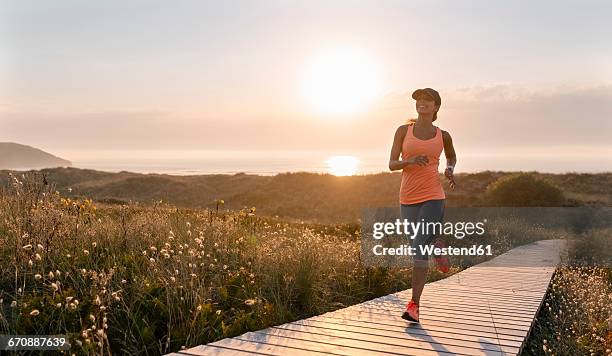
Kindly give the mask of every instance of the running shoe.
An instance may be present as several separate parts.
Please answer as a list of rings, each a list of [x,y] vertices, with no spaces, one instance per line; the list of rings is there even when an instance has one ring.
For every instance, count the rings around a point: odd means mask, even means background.
[[[448,273],[450,268],[449,267],[450,263],[448,257],[444,255],[433,257],[436,265],[437,270],[443,273]],[[434,247],[439,248],[445,248],[446,246],[442,240],[438,240],[434,245]]]
[[[408,304],[406,305],[406,309],[401,316],[403,319],[419,323],[419,305],[410,300]]]

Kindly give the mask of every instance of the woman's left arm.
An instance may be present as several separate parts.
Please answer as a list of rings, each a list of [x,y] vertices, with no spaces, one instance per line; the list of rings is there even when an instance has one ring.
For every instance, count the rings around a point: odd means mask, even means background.
[[[445,170],[445,176],[449,179],[449,183],[452,189],[456,186],[453,175],[454,171],[454,167],[457,161],[456,155],[452,141],[451,135],[446,131],[442,130],[443,141],[445,154],[447,163],[447,166]]]

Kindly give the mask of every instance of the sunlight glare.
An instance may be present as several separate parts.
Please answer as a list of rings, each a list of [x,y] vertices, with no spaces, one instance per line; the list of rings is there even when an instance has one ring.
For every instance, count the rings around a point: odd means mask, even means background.
[[[357,171],[359,161],[360,160],[353,156],[346,156],[339,155],[335,156],[330,156],[326,161],[329,173],[338,176],[347,176],[354,175]]]
[[[313,59],[306,71],[303,83],[303,93],[312,106],[321,114],[341,115],[354,114],[366,109],[380,93],[380,74],[378,70],[378,66],[368,54],[361,50],[349,49],[336,49],[331,51],[323,52]]]

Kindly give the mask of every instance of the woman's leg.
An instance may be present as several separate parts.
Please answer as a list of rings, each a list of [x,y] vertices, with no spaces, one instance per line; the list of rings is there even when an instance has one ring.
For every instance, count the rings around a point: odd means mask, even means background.
[[[416,254],[414,258],[412,278],[412,299],[416,304],[420,304],[420,298],[426,282],[428,274],[429,256],[421,253],[419,246],[429,245],[433,242],[434,232],[433,226],[430,226],[430,231],[426,231],[422,234],[419,232],[413,241],[413,245],[416,249]],[[431,200],[423,202],[418,210],[416,221],[424,223],[431,222],[442,222],[444,211],[445,199],[439,200]]]

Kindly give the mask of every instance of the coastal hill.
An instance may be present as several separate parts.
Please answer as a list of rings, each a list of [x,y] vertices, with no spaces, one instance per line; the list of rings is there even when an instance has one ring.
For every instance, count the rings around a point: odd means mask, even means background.
[[[225,200],[219,209],[237,209],[256,207],[256,215],[278,216],[283,219],[330,223],[351,223],[360,219],[363,207],[385,207],[398,206],[398,195],[401,178],[401,172],[395,172],[350,176],[339,176],[306,172],[282,173],[272,176],[263,176],[240,173],[181,176],[162,174],[143,174],[127,172],[115,173],[74,168],[56,168],[40,170],[64,197],[91,198],[99,204],[123,204],[130,201],[149,204],[160,200],[184,208],[216,208],[215,199]],[[559,187],[571,205],[611,206],[612,202],[612,173],[574,173],[556,174],[528,172],[537,178],[547,180]],[[474,173],[456,173],[457,188],[451,191],[444,177],[440,175],[446,195],[448,207],[480,206],[482,198],[487,186],[501,178],[517,172],[485,171]],[[7,184],[8,172],[0,171],[0,185]]]
[[[36,148],[30,146],[8,142],[0,142],[0,169],[15,169],[19,170],[26,169],[35,169],[61,167],[67,167],[73,165],[70,161],[60,158]]]

